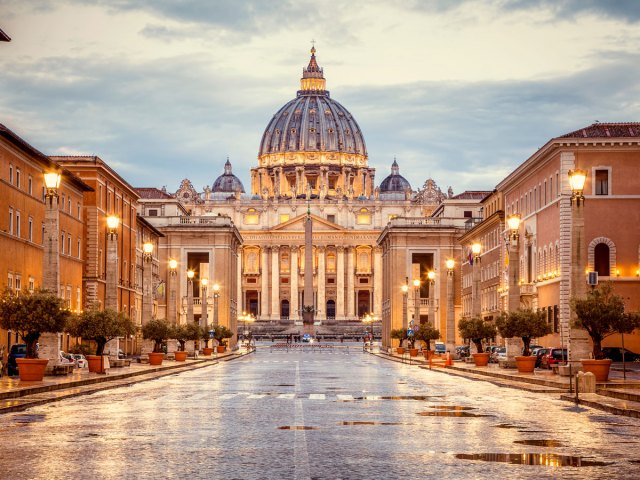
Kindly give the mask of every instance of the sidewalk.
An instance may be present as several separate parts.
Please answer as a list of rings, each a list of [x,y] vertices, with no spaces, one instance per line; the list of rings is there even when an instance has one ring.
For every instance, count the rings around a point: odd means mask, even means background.
[[[560,399],[576,402],[575,393],[569,391],[569,377],[562,377],[549,371],[538,369],[533,373],[518,373],[517,370],[500,368],[497,364],[490,364],[485,367],[477,367],[472,363],[465,363],[461,361],[454,361],[453,366],[446,367],[434,364],[431,370],[451,375],[461,376],[473,380],[486,381],[501,387],[515,388],[536,393],[545,393],[558,394]],[[608,382],[597,382],[596,393],[584,394],[578,394],[577,403],[585,405],[619,415],[640,418],[640,371],[626,371],[626,380],[624,380],[622,370],[616,366],[611,370]],[[406,355],[391,354],[384,352],[368,352],[374,355],[394,361],[414,365],[424,369],[429,369],[429,363],[423,358],[416,357],[410,358]]]
[[[252,352],[238,351],[190,360],[183,362],[164,360],[162,366],[152,366],[148,364],[134,363],[127,367],[110,369],[107,374],[90,373],[86,368],[74,370],[73,374],[58,376],[45,376],[42,382],[22,382],[16,377],[9,377],[5,376],[0,379],[0,414],[24,410],[31,407],[75,396],[88,394],[108,389],[115,388],[209,366],[222,361],[229,361],[243,356]]]

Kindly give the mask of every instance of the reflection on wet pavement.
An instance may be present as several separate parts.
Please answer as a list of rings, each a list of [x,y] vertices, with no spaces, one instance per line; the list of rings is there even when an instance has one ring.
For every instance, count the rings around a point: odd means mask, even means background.
[[[482,461],[507,463],[517,465],[537,465],[551,467],[567,466],[576,467],[605,466],[611,465],[611,462],[605,462],[585,459],[580,457],[552,454],[526,453],[519,454],[517,453],[509,454],[487,453],[479,454],[456,454],[455,457],[459,459],[470,460],[478,460]]]
[[[556,440],[532,439],[526,440],[515,440],[514,443],[519,444],[535,446],[546,447],[562,447],[563,445],[562,443]]]

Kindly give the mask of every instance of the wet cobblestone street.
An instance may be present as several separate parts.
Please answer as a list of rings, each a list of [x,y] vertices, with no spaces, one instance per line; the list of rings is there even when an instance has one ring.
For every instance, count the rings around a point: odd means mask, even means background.
[[[319,351],[271,352],[267,343],[252,356],[115,390],[80,397],[0,417],[0,478],[67,479],[93,478],[116,479],[145,478],[304,479],[525,478],[640,478],[640,421],[573,405],[550,394],[534,394],[391,362],[364,353],[356,347]]]

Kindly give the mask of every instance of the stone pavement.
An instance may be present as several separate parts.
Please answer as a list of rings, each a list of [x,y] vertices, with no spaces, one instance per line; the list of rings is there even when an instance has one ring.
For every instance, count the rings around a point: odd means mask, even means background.
[[[382,351],[369,353],[391,360],[417,366],[419,368],[427,368],[447,374],[459,376],[474,380],[486,381],[501,387],[515,388],[536,393],[558,394],[561,399],[585,405],[619,415],[640,418],[640,370],[627,370],[624,380],[621,365],[615,364],[612,368],[608,382],[598,382],[596,393],[579,393],[576,399],[575,391],[570,392],[569,377],[565,377],[555,374],[550,371],[538,369],[533,373],[519,373],[515,370],[501,368],[496,364],[490,364],[485,367],[477,367],[473,364],[460,361],[454,361],[452,366],[445,367],[442,362],[432,362],[431,366],[424,358],[418,357],[409,358],[407,354],[401,355],[394,353],[390,354]]]
[[[0,414],[24,410],[31,407],[75,396],[88,394],[108,389],[115,388],[209,366],[221,361],[229,361],[252,352],[238,351],[207,357],[201,356],[197,359],[189,359],[184,362],[178,362],[164,359],[162,366],[152,366],[148,364],[134,363],[127,367],[109,369],[107,374],[90,373],[87,368],[75,369],[72,374],[59,376],[45,376],[42,382],[22,382],[16,377],[3,376],[0,380]]]

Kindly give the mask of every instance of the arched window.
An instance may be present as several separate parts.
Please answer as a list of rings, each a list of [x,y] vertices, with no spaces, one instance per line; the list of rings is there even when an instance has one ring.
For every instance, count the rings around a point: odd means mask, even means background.
[[[610,251],[609,246],[605,243],[598,243],[594,249],[594,269],[598,274],[600,276],[610,276]]]

